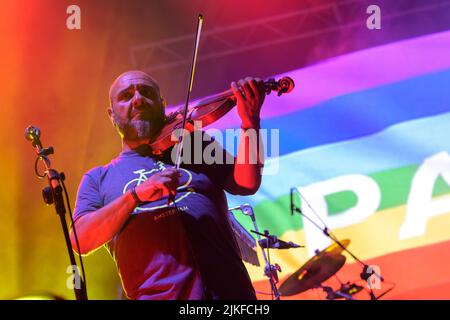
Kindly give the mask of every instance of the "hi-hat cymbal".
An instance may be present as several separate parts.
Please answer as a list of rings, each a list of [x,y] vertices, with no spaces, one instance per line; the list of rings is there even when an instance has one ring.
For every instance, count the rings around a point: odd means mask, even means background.
[[[286,280],[282,284],[279,289],[281,295],[286,296],[297,294],[305,291],[319,285],[337,272],[345,263],[346,258],[341,254],[344,249],[340,246],[334,243],[323,250],[317,252],[316,255],[309,260]],[[350,241],[349,239],[345,239],[340,242],[345,249],[349,245]]]

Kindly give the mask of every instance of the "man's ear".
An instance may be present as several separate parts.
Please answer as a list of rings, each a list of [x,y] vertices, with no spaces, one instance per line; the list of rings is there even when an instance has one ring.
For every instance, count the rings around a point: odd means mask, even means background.
[[[117,126],[116,125],[114,118],[112,107],[108,107],[107,112],[110,119],[113,125],[113,126]]]

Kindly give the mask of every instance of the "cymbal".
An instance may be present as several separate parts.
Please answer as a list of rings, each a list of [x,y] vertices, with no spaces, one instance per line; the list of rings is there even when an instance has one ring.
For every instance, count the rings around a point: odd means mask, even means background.
[[[329,246],[321,251],[323,254],[323,252],[327,252],[333,254],[338,254],[342,253],[344,249],[342,247],[335,243],[334,243]],[[347,248],[350,243],[350,240],[348,239],[345,239],[340,241],[340,242],[343,246],[343,247]]]
[[[345,264],[346,259],[344,255],[325,253],[321,252],[313,257],[287,279],[282,284],[279,289],[280,295],[285,296],[294,295],[308,290],[320,284],[331,277],[333,275]]]
[[[336,273],[345,263],[346,257],[341,254],[344,248],[334,243],[333,244],[318,252],[299,269],[283,282],[279,289],[281,295],[286,296],[297,294],[310,289],[322,283]],[[346,248],[349,245],[350,241],[349,239],[345,239],[339,242]]]

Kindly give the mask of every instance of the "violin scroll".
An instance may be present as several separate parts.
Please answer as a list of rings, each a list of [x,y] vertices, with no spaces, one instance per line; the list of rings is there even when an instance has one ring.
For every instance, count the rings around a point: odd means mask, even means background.
[[[283,77],[277,81],[273,78],[268,79],[265,83],[265,90],[267,95],[269,95],[272,91],[276,91],[278,96],[280,96],[285,93],[289,93],[294,89],[295,85],[294,80],[289,77]]]

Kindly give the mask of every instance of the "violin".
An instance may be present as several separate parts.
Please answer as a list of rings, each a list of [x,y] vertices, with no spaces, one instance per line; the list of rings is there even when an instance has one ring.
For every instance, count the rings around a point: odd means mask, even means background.
[[[196,129],[195,122],[201,122],[202,126],[206,126],[221,118],[231,110],[236,104],[238,100],[231,89],[189,105],[189,101],[192,90],[196,63],[198,54],[199,42],[204,18],[201,12],[197,18],[197,24],[194,49],[190,71],[189,84],[187,90],[185,105],[177,111],[166,116],[166,122],[159,134],[149,145],[153,154],[159,155],[169,148],[173,146],[178,142],[178,146],[174,163],[174,168],[179,169],[181,164],[183,145],[186,130],[191,133]],[[279,96],[292,91],[294,87],[294,83],[292,79],[287,76],[277,81],[270,79],[264,82],[265,89],[265,93],[268,94],[273,91],[277,91]],[[171,203],[175,203],[175,194],[170,194],[168,199],[167,206]],[[182,130],[177,139],[173,139],[177,133],[178,129]]]
[[[158,136],[153,139],[149,144],[154,155],[159,155],[169,148],[175,145],[179,141],[172,137],[174,131],[183,127],[183,121],[185,117],[184,129],[191,133],[195,130],[194,122],[201,121],[202,126],[207,126],[223,117],[232,109],[236,106],[237,100],[231,89],[227,90],[204,99],[199,100],[189,105],[185,114],[184,107],[167,115],[165,124]],[[268,96],[272,91],[276,91],[278,96],[292,91],[295,85],[293,80],[288,77],[283,77],[276,81],[273,77],[264,82],[265,88],[265,92]]]

